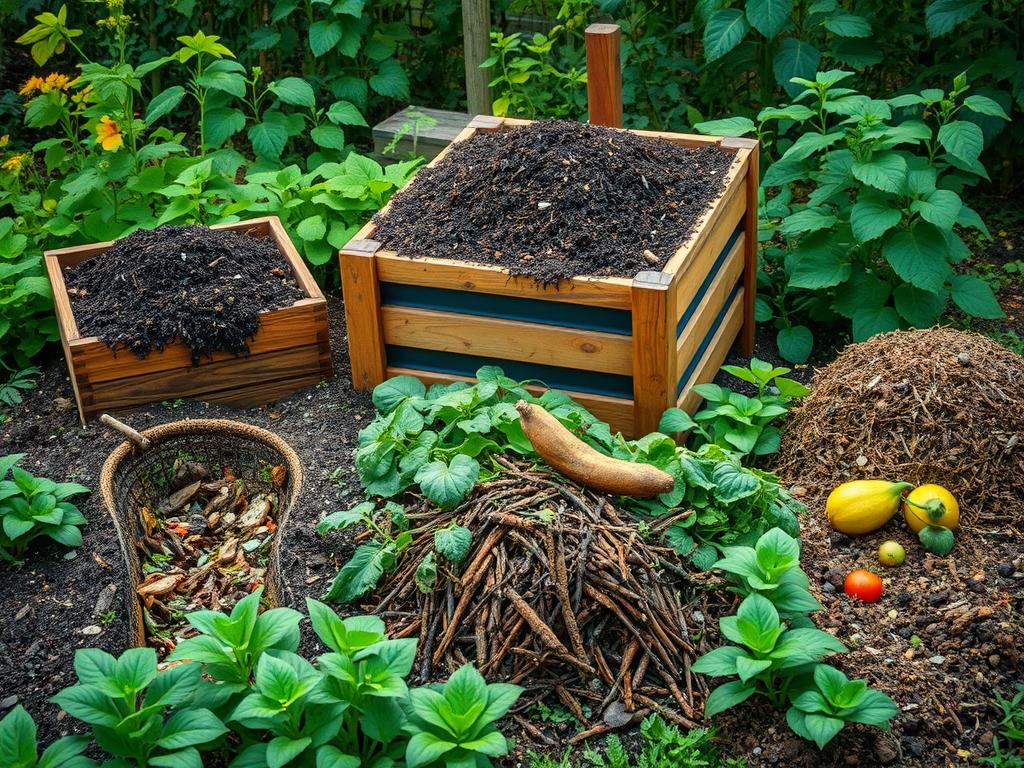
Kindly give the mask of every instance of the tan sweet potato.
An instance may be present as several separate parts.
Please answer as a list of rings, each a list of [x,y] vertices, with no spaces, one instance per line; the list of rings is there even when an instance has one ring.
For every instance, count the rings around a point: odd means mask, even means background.
[[[625,461],[604,455],[575,436],[545,409],[520,400],[515,406],[520,415],[522,429],[537,453],[552,467],[571,479],[588,488],[610,494],[646,498],[671,491],[674,485],[674,477],[650,465]]]

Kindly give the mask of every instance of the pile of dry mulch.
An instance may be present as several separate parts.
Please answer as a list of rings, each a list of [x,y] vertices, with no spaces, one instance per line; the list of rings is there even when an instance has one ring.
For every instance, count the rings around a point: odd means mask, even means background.
[[[832,363],[816,373],[811,393],[790,420],[772,471],[807,489],[812,496],[825,496],[834,486],[853,478],[877,478],[944,485],[960,500],[962,515],[970,522],[1024,520],[1024,359],[983,335],[944,328],[881,334],[863,343],[851,345]]]
[[[421,172],[378,218],[377,238],[386,248],[409,257],[441,257],[502,266],[515,275],[530,276],[548,284],[579,275],[613,275],[631,277],[640,271],[659,269],[691,235],[699,218],[719,195],[733,156],[714,147],[687,148],[659,139],[569,121],[544,121],[509,130],[480,133],[454,146],[438,164]]]
[[[65,277],[77,324],[83,335],[97,335],[113,349],[126,348],[141,358],[179,339],[191,349],[193,364],[219,350],[241,355],[248,351],[247,341],[259,328],[259,313],[285,307],[304,297],[287,262],[271,237],[196,226],[164,226],[151,230],[137,230],[113,244],[106,252],[66,270]]]

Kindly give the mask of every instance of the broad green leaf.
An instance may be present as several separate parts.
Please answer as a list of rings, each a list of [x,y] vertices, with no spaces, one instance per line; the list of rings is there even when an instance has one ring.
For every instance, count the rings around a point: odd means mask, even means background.
[[[885,198],[869,189],[864,189],[859,192],[857,199],[851,210],[850,221],[852,232],[859,242],[864,243],[876,239],[898,224],[902,218],[902,213],[896,202]]]
[[[692,670],[701,674],[717,677],[737,675],[736,662],[737,658],[746,654],[742,649],[736,646],[721,646],[703,655],[693,663]]]
[[[376,386],[372,393],[372,401],[377,410],[384,414],[388,414],[396,408],[400,402],[406,398],[423,398],[426,393],[426,388],[420,380],[410,376],[398,376],[387,380]]]
[[[167,114],[175,109],[181,101],[185,93],[185,88],[179,85],[175,85],[166,89],[151,99],[147,107],[145,118],[145,122],[151,126],[161,117]]]
[[[955,120],[945,124],[939,129],[938,138],[941,145],[949,154],[967,163],[973,163],[978,160],[984,145],[982,130],[975,123],[965,120]]]
[[[900,317],[896,310],[891,307],[863,307],[855,312],[852,319],[852,327],[853,339],[857,342],[864,341],[880,333],[896,330],[900,327]]]
[[[392,57],[381,62],[378,66],[377,72],[369,78],[369,86],[375,92],[383,96],[398,100],[409,100],[409,82],[408,77],[399,61]]]
[[[264,120],[251,126],[248,130],[247,135],[257,156],[268,159],[275,160],[280,157],[287,143],[288,137],[288,132],[284,125],[278,122]]]
[[[957,221],[962,205],[960,197],[953,191],[942,189],[937,189],[920,199],[911,202],[911,211],[917,213],[925,220],[935,225],[941,229],[950,230]]]
[[[296,77],[286,77],[268,84],[267,89],[278,97],[282,102],[293,105],[312,108],[316,105],[314,90],[306,80]]]
[[[805,253],[800,253],[790,274],[789,285],[793,287],[817,290],[841,284],[850,277],[851,267],[841,250],[827,245],[823,245]]]
[[[976,113],[999,118],[1005,120],[1010,119],[1002,107],[997,102],[990,98],[982,95],[975,94],[968,96],[964,99],[964,106]]]
[[[787,722],[795,733],[804,738],[815,742],[819,749],[823,749],[839,732],[844,724],[843,720],[818,713],[804,713],[792,706],[787,712]]]
[[[864,17],[838,10],[825,19],[824,26],[831,32],[842,37],[851,38],[865,38],[871,35],[871,25]]]
[[[909,284],[900,284],[893,291],[893,295],[896,309],[901,317],[911,325],[917,328],[927,328],[935,324],[941,316],[946,304],[947,296],[945,290],[935,293],[921,289]]]
[[[907,173],[907,164],[903,157],[893,152],[884,151],[876,153],[866,160],[855,160],[851,166],[851,172],[856,179],[870,186],[883,191],[894,193],[899,193],[903,189]]]
[[[929,223],[916,222],[910,229],[892,232],[886,235],[882,248],[883,256],[900,278],[917,287],[933,293],[938,293],[953,273],[946,258],[946,249],[945,242],[939,230]]]
[[[776,339],[780,354],[785,360],[795,363],[805,363],[809,357],[813,346],[813,335],[809,328],[803,325],[798,325],[782,329],[778,333]]]
[[[665,434],[671,434],[679,432],[688,432],[696,426],[694,422],[687,412],[679,408],[668,408],[662,415],[658,427],[658,431]]]
[[[746,16],[752,26],[765,37],[771,40],[783,29],[790,20],[791,8],[791,0],[748,0],[746,7]]]
[[[981,0],[932,0],[925,9],[925,21],[928,34],[932,37],[938,37],[949,33],[959,24],[970,19],[978,13],[982,6]]]
[[[952,278],[951,287],[951,297],[958,307],[970,316],[985,319],[999,319],[1005,316],[995,297],[991,288],[984,280],[974,275],[957,275]]]
[[[448,560],[454,563],[461,563],[468,555],[472,545],[473,536],[470,530],[462,526],[451,526],[437,530],[434,535],[434,545],[438,552]]]
[[[703,39],[705,57],[710,62],[722,57],[738,45],[746,35],[750,28],[749,24],[742,11],[734,8],[727,8],[716,11],[710,18],[704,30]]]
[[[212,741],[228,731],[227,727],[213,713],[206,709],[186,709],[175,712],[166,722],[157,744],[166,749],[176,750],[191,746],[197,746]]]
[[[361,545],[356,549],[352,557],[339,571],[323,599],[329,602],[349,602],[361,596],[376,586],[386,570],[392,569],[396,561],[393,548],[373,542]]]
[[[726,683],[717,687],[711,692],[706,701],[704,711],[705,717],[709,718],[745,701],[756,692],[754,687],[737,680]]]
[[[368,127],[365,119],[357,107],[349,101],[340,100],[331,104],[327,112],[327,118],[334,123],[340,125],[351,125]]]
[[[779,230],[783,235],[790,236],[806,232],[810,232],[833,227],[838,221],[835,215],[825,210],[810,208],[804,208],[784,218],[779,225]]]
[[[415,482],[419,484],[425,496],[442,508],[452,508],[458,505],[470,492],[475,484],[480,471],[480,464],[474,459],[463,454],[456,454],[447,465],[444,461],[437,460],[424,465],[416,473]]]
[[[343,36],[343,29],[340,23],[336,21],[329,21],[319,20],[310,25],[308,34],[310,49],[316,57],[323,56],[335,47],[341,40]]]
[[[801,87],[792,82],[792,77],[811,78],[817,70],[820,63],[820,52],[812,44],[800,40],[796,37],[784,37],[779,44],[772,65],[773,72],[777,83],[792,97],[801,92]]]
[[[697,123],[694,127],[697,131],[703,134],[725,136],[742,136],[755,131],[756,127],[753,121],[746,117],[731,117]]]
[[[16,768],[35,768],[37,755],[36,738],[36,727],[34,721],[24,708],[19,704],[0,721],[0,765],[9,766]]]
[[[326,235],[326,223],[321,215],[312,215],[300,221],[296,227],[296,234],[304,240],[320,240]]]
[[[314,142],[322,148],[340,150],[344,148],[345,144],[345,138],[344,131],[336,125],[325,124],[315,127],[310,131],[310,135]]]

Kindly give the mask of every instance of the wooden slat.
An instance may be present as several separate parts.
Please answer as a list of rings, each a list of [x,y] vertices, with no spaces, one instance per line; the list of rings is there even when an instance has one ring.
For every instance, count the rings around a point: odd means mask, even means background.
[[[380,313],[380,290],[376,266],[375,251],[380,244],[370,240],[349,242],[339,256],[353,385],[358,390],[371,389],[384,380],[385,354]]]
[[[655,431],[664,410],[673,404],[677,375],[674,370],[674,323],[669,316],[669,295],[671,276],[663,272],[640,272],[634,280],[632,286],[633,383],[634,428],[640,435]]]
[[[139,358],[128,350],[119,350],[116,357],[106,344],[95,336],[71,340],[70,349],[77,371],[87,376],[92,387],[108,382],[145,373],[159,373],[188,366],[196,377],[206,376],[209,365],[237,358],[229,352],[215,352],[212,360],[203,360],[198,367],[191,367],[191,351],[181,341],[168,345],[162,352],[153,350],[144,358]],[[250,356],[319,342],[318,334],[326,323],[326,302],[322,299],[304,299],[292,306],[260,315],[261,326],[249,344]],[[321,318],[317,320],[317,309],[321,310]]]
[[[610,425],[613,432],[620,431],[627,437],[634,437],[633,424],[633,400],[579,392],[570,390],[560,389],[596,416]],[[445,383],[455,381],[475,382],[476,378],[446,374],[442,374],[415,369],[396,367],[388,367],[387,378],[402,375],[408,375],[419,379],[428,386],[437,383]],[[538,396],[548,388],[535,385],[527,385],[525,389]]]
[[[742,215],[742,211],[745,206],[745,193],[744,180],[749,164],[749,152],[739,150],[726,176],[722,194],[703,215],[687,242],[682,245],[663,267],[663,271],[677,275],[684,271],[688,262],[694,254],[704,247],[706,242],[715,235],[722,236],[722,229],[728,229],[724,236],[723,244],[732,233],[732,228],[726,226],[725,220],[733,220],[733,227]]]
[[[408,259],[389,251],[380,250],[376,255],[378,278],[384,282],[460,290],[482,293],[538,299],[574,304],[623,309],[630,309],[630,280],[623,278],[597,278],[581,277],[562,282],[555,286],[545,285],[529,278],[512,277],[506,270],[489,265],[480,265],[454,260],[431,258]]]
[[[203,375],[196,375],[196,370],[188,365],[171,370],[143,374],[106,383],[85,396],[86,409],[92,414],[104,409],[119,409],[166,399],[224,397],[229,393],[234,397],[254,381],[254,369],[272,377],[272,381],[263,381],[263,385],[290,384],[295,390],[294,382],[306,376],[314,376],[318,380],[320,348],[315,343],[248,357],[231,358],[203,366]]]
[[[617,334],[560,327],[519,321],[413,308],[383,305],[381,312],[385,344],[448,352],[624,375],[632,374],[632,346],[630,337]]]
[[[703,296],[689,321],[677,339],[675,352],[677,373],[681,374],[687,367],[742,275],[744,270],[744,252],[743,248],[745,236],[741,236],[734,245],[725,263]]]
[[[623,124],[622,85],[620,53],[621,28],[616,24],[595,23],[588,26],[585,31],[589,122],[596,125],[621,128]]]
[[[712,381],[729,353],[733,341],[740,332],[743,321],[743,312],[744,292],[742,288],[734,300],[718,331],[702,357],[693,375],[684,387],[675,404],[692,415],[700,404],[702,400],[701,396],[692,390],[695,385]]]
[[[744,286],[746,301],[744,308],[744,323],[740,341],[740,351],[747,356],[752,355],[754,350],[756,323],[755,316],[756,282],[758,255],[758,215],[760,175],[759,168],[759,145],[756,140],[744,138],[730,138],[723,141],[723,146],[728,146],[749,152],[749,166],[745,181],[746,210],[750,212],[745,221],[746,248],[744,254],[745,259]]]

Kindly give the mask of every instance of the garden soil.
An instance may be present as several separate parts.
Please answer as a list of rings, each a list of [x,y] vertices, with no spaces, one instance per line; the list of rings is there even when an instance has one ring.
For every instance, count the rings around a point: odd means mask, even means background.
[[[951,558],[927,557],[897,520],[877,535],[855,540],[829,530],[823,523],[823,498],[791,478],[811,513],[804,522],[804,566],[825,609],[816,620],[850,646],[853,652],[835,660],[847,673],[863,675],[892,696],[902,709],[891,736],[860,725],[846,729],[822,753],[789,733],[782,714],[751,702],[720,717],[717,736],[730,754],[744,756],[750,768],[897,765],[924,768],[971,765],[990,750],[997,715],[992,703],[993,691],[1007,692],[1022,675],[1020,615],[1024,615],[1024,547],[1019,524],[964,524]],[[82,547],[70,553],[57,546],[38,545],[22,569],[0,568],[0,717],[19,702],[37,719],[43,743],[82,727],[46,699],[76,680],[72,666],[75,649],[96,646],[117,654],[128,644],[127,600],[136,598],[122,585],[125,574],[111,523],[98,491],[99,469],[119,439],[94,423],[80,429],[63,360],[46,362],[38,385],[0,426],[0,454],[25,451],[24,467],[37,474],[85,483],[95,491],[78,502],[89,520]],[[362,498],[350,463],[357,433],[374,415],[368,394],[352,391],[341,303],[328,300],[336,378],[264,408],[238,410],[191,401],[164,403],[124,413],[124,420],[141,429],[178,419],[223,416],[277,431],[299,453],[305,472],[303,489],[282,535],[282,575],[286,602],[302,610],[305,596],[319,597],[352,551],[352,531],[317,536],[314,525],[325,512],[345,507]],[[882,574],[886,590],[879,604],[856,605],[841,595],[842,576],[856,565],[876,567],[875,550],[884,538],[897,538],[908,550],[908,564]],[[541,747],[559,756],[578,728],[560,718],[541,720],[526,710],[508,727],[517,737],[516,755],[505,765],[527,764],[527,752]],[[734,610],[733,596],[720,590],[705,593],[694,617],[710,644],[718,643],[717,618]],[[759,335],[759,357],[773,360],[766,333]],[[700,588],[718,582],[718,576],[695,576],[690,586]],[[305,651],[322,651],[303,622]],[[572,754],[572,765],[585,765],[579,745]]]
[[[379,227],[375,237],[388,249],[409,257],[439,257],[501,266],[514,275],[529,276],[548,284],[579,275],[609,275],[631,277],[644,270],[659,270],[693,232],[700,217],[720,195],[733,156],[712,147],[695,149],[611,129],[564,121],[544,121],[511,130],[480,133],[454,146],[440,163],[421,172],[376,219]]]
[[[201,226],[167,226],[138,231],[120,239],[103,254],[66,270],[65,279],[78,327],[83,336],[98,336],[114,350],[124,348],[141,357],[179,339],[191,349],[193,364],[219,350],[241,355],[249,351],[247,342],[259,328],[259,313],[289,306],[304,297],[286,260],[272,238],[227,230],[214,230]]]

